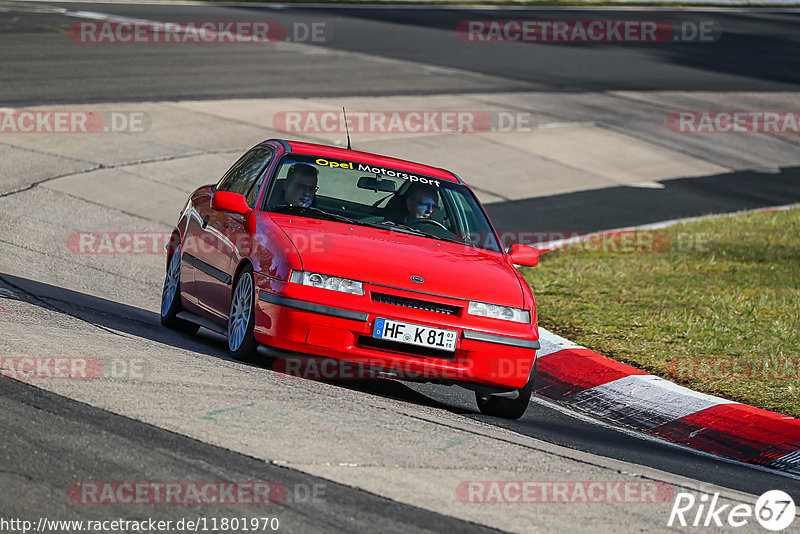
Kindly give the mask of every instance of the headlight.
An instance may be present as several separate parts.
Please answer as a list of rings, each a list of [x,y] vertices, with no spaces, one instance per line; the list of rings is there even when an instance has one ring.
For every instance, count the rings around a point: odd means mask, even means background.
[[[469,301],[468,314],[479,316],[506,320],[523,323],[530,323],[530,313],[526,310],[509,307],[490,304],[479,302]]]
[[[290,278],[290,282],[298,283],[309,286],[333,290],[359,295],[364,295],[363,284],[357,281],[338,277],[303,271],[292,271]]]

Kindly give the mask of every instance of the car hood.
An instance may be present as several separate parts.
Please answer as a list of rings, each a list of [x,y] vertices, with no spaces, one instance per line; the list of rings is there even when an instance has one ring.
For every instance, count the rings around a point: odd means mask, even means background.
[[[303,270],[344,277],[368,283],[444,296],[517,307],[523,306],[523,292],[513,268],[501,254],[472,247],[399,232],[330,221],[274,213],[270,216],[283,230],[295,246],[300,256]],[[418,283],[411,281],[412,276],[422,277],[424,282]]]

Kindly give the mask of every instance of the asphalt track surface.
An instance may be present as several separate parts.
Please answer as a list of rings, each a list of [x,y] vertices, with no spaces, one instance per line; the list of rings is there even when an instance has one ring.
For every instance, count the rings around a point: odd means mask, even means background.
[[[124,480],[267,481],[283,485],[276,495],[276,502],[264,508],[245,504],[217,505],[214,512],[219,517],[257,518],[266,516],[279,518],[281,530],[292,532],[493,532],[488,528],[400,503],[210,445],[80,403],[13,380],[0,380],[0,409],[5,414],[3,425],[4,437],[0,455],[6,474],[17,480],[17,491],[50,491],[56,495],[79,480],[86,481],[96,480],[99,473]],[[198,505],[162,506],[155,512],[146,505],[133,506],[120,503],[102,507],[102,511],[81,510],[80,516],[67,510],[48,506],[34,499],[21,506],[0,510],[2,517],[36,518],[46,512],[51,517],[73,517],[102,520],[112,517],[142,518],[153,517],[176,522],[182,519],[207,517],[207,511]],[[20,451],[33,448],[39,452],[35,455],[21,455]]]
[[[75,3],[27,4],[8,2],[13,7],[0,15],[4,71],[0,83],[0,103],[18,106],[32,104],[258,97],[423,94],[456,92],[656,90],[705,91],[794,91],[800,83],[800,58],[797,53],[800,12],[647,11],[586,11],[430,9],[304,8],[275,9],[260,7],[140,5]],[[327,23],[331,29],[318,50],[356,52],[374,58],[419,62],[432,66],[431,76],[408,76],[396,62],[364,62],[356,73],[349,62],[335,54],[305,55],[299,64],[295,56],[278,46],[243,44],[219,46],[206,44],[171,46],[163,42],[143,45],[74,43],[65,38],[66,29],[78,19],[63,12],[96,11],[118,16],[161,21],[211,20],[216,21],[277,21],[292,29],[294,24]],[[711,21],[723,30],[718,42],[614,44],[468,43],[457,39],[455,29],[460,21],[475,19],[562,19],[566,19],[665,20],[675,24]]]
[[[621,432],[611,427],[566,415],[551,401],[536,397],[523,417],[516,422],[488,417],[478,413],[472,393],[457,387],[386,380],[371,382],[336,380],[329,383],[361,392],[400,400],[404,402],[442,409],[504,427],[519,433],[559,445],[637,464],[646,465],[687,477],[746,492],[756,494],[778,487],[800,500],[800,480],[757,469],[743,464],[728,462],[687,449],[678,448],[661,440],[642,439],[642,434]],[[30,296],[30,303],[60,311],[108,329],[116,330],[156,342],[188,347],[212,357],[227,357],[224,338],[201,329],[202,337],[177,334],[161,327],[157,314],[94,296],[9,275],[0,275],[0,280],[23,295]],[[91,424],[97,428],[111,431],[138,423],[123,417],[107,414]],[[15,384],[13,391],[28,391],[13,398],[52,398],[53,394],[44,392],[26,384]],[[64,413],[73,413],[70,417],[78,418],[89,409],[64,399]],[[37,432],[50,433],[46,426],[20,430],[32,433],[35,439]],[[273,361],[265,359],[255,365],[269,369]],[[64,440],[61,445],[68,448],[75,446],[73,440]],[[173,435],[175,443],[194,441]],[[77,447],[73,454],[84,454]],[[71,457],[72,453],[65,452],[64,456]]]
[[[203,7],[141,6],[84,4],[54,4],[61,9],[98,11],[155,20],[234,20],[263,19],[336,21],[337,33],[326,47],[361,52],[377,57],[423,62],[450,71],[452,75],[399,79],[393,66],[372,63],[369,79],[354,75],[334,58],[309,56],[309,65],[297,65],[292,55],[276,50],[265,67],[262,56],[271,52],[249,46],[218,48],[204,46],[126,50],[118,45],[63,45],[63,28],[75,20],[58,12],[0,11],[4,73],[0,82],[0,104],[14,106],[55,103],[251,97],[409,94],[527,90],[568,91],[630,89],[796,91],[800,77],[796,28],[800,15],[781,13],[671,13],[670,17],[719,21],[725,33],[718,46],[702,48],[700,44],[643,45],[639,48],[597,44],[588,60],[585,48],[548,44],[546,53],[531,56],[524,45],[465,45],[452,36],[457,21],[469,18],[519,18],[519,11],[403,10],[398,13],[375,9],[284,9]],[[105,476],[122,479],[239,478],[279,480],[288,486],[318,482],[307,474],[273,466],[19,383],[0,380],[0,403],[6,415],[0,458],[21,479],[59,487],[74,479],[90,479],[98,473],[96,456],[106,457]],[[477,415],[472,395],[455,388],[380,381],[373,384],[338,384],[361,392],[444,409],[560,445],[647,466],[754,494],[781,487],[800,502],[800,481],[688,451],[570,416],[545,401],[535,401],[521,420],[509,423]],[[532,199],[493,205],[499,229],[512,226],[514,209],[538,214],[530,229],[588,230],[619,227],[705,213],[783,204],[800,200],[797,168],[789,168],[776,175],[760,175],[757,187],[752,179],[757,173],[741,173],[732,189],[728,174],[723,189],[720,177],[668,181],[662,190],[618,188],[559,196],[559,211],[570,208],[569,218],[558,219],[552,200]],[[475,525],[390,501],[366,492],[327,483],[327,505],[315,507],[285,505],[280,517],[298,530],[355,531],[395,530],[470,531]],[[214,358],[225,352],[213,336],[192,338],[162,331],[155,314],[108,300],[3,274],[1,282],[18,289],[31,303],[58,302],[59,311],[142,337],[192,346]],[[413,44],[382,24],[389,19],[402,22],[415,37]],[[4,516],[36,514],[42,504],[32,499],[19,510],[0,510]],[[600,14],[603,18],[665,18],[661,12]],[[26,464],[26,452],[34,442],[48,453]],[[265,70],[275,74],[264,84]],[[638,204],[640,211],[619,208]],[[65,462],[77,471],[66,473]]]
[[[303,96],[380,95],[526,91],[792,91],[800,87],[800,36],[798,11],[591,10],[447,9],[324,7],[191,6],[72,3],[23,3],[11,1],[0,17],[4,69],[0,77],[0,105],[13,106],[91,102]],[[753,170],[702,178],[665,181],[663,190],[646,190],[627,187],[495,203],[486,208],[499,230],[591,231],[629,226],[679,218],[800,202],[797,168],[784,168],[777,174]],[[64,34],[82,11],[157,21],[278,21],[292,33],[293,24],[325,23],[324,42],[303,42],[327,53],[304,55],[301,64],[293,52],[274,45],[230,44],[104,44],[71,42]],[[455,28],[462,20],[555,19],[667,20],[673,24],[713,22],[722,32],[715,42],[627,44],[464,43],[456,37]],[[428,76],[402,69],[404,61],[422,63],[434,68]],[[336,56],[338,50],[364,55],[355,74],[351,57]]]

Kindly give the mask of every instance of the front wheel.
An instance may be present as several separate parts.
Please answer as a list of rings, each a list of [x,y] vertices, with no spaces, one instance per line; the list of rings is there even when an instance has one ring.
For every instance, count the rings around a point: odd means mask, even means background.
[[[518,389],[519,396],[513,399],[496,396],[490,396],[486,399],[476,392],[476,400],[481,414],[510,419],[518,419],[523,416],[528,407],[533,390],[536,371],[536,361],[535,361],[528,381],[522,388]]]
[[[229,349],[233,358],[242,361],[252,360],[257,348],[257,342],[254,336],[254,324],[255,320],[254,305],[254,291],[253,270],[248,265],[239,275],[234,286],[228,320],[228,330],[227,335]]]

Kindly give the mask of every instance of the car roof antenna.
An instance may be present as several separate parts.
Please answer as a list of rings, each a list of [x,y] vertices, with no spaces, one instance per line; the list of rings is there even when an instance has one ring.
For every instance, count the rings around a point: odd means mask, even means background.
[[[345,128],[346,128],[347,146],[347,150],[351,149],[351,144],[347,122],[346,115],[345,107],[344,106],[342,107],[343,111]]]

